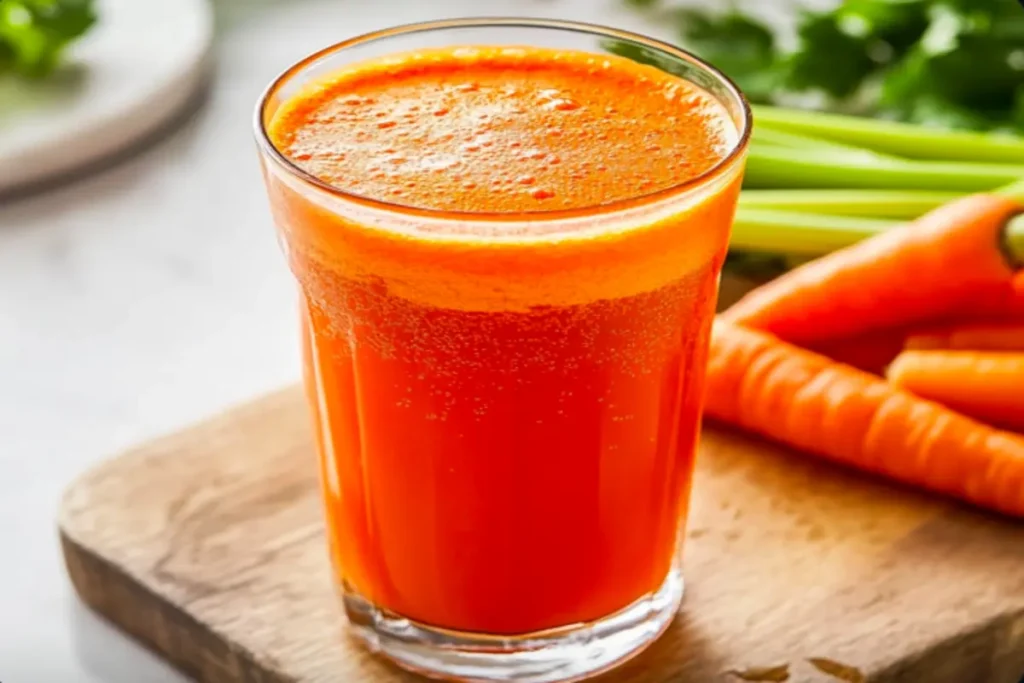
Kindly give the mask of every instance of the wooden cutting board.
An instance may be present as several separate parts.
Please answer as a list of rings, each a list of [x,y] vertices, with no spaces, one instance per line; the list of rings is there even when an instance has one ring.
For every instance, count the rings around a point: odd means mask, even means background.
[[[702,443],[684,564],[688,585],[682,613],[663,638],[633,662],[599,680],[609,683],[703,683],[740,680],[729,671],[745,672],[756,681],[759,668],[789,666],[790,682],[854,681],[936,683],[1016,683],[1024,671],[1024,526],[842,471],[717,428],[708,428]],[[346,636],[327,568],[314,461],[301,392],[291,388],[114,459],[81,477],[68,491],[59,514],[67,571],[84,602],[200,681],[223,683],[385,683],[420,680],[364,652]],[[818,667],[845,673],[845,678],[826,675]]]

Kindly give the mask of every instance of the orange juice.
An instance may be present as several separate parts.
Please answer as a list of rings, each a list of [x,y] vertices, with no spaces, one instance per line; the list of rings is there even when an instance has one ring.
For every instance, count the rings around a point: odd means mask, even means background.
[[[699,421],[707,340],[740,179],[740,168],[722,163],[740,144],[737,124],[716,97],[686,80],[620,57],[567,49],[465,45],[406,52],[355,63],[320,78],[282,102],[267,123],[268,139],[285,160],[308,176],[300,181],[271,167],[265,173],[273,211],[302,293],[306,378],[322,471],[329,537],[340,582],[382,610],[428,626],[466,633],[517,635],[599,620],[660,589],[674,563],[687,507]]]

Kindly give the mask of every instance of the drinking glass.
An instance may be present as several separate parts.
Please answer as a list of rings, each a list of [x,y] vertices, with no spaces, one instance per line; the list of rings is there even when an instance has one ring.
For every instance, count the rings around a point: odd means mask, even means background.
[[[341,42],[296,63],[271,84],[258,104],[255,125],[265,183],[283,251],[299,286],[306,389],[320,467],[328,539],[336,580],[351,628],[368,646],[413,671],[456,679],[541,682],[577,679],[609,668],[651,643],[673,619],[683,595],[680,555],[701,413],[706,356],[720,273],[738,195],[750,126],[750,111],[737,88],[717,70],[682,50],[649,38],[608,28],[560,21],[488,18],[445,21],[387,29]],[[720,102],[737,133],[733,147],[710,171],[657,192],[581,209],[502,214],[431,210],[372,199],[331,186],[304,172],[271,143],[266,130],[278,108],[307,85],[349,64],[393,53],[454,45],[515,45],[614,53],[643,61],[700,87]]]

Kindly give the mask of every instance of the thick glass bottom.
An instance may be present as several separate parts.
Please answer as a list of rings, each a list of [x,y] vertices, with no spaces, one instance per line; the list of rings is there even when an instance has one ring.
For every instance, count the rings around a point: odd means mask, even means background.
[[[455,681],[541,683],[577,681],[610,669],[642,651],[666,629],[678,611],[683,595],[684,585],[681,573],[674,566],[659,590],[643,597],[622,610],[597,621],[536,633],[512,637],[498,637],[439,629],[414,622],[376,607],[345,586],[342,590],[343,602],[353,631],[370,649],[383,655],[402,667],[429,677]]]

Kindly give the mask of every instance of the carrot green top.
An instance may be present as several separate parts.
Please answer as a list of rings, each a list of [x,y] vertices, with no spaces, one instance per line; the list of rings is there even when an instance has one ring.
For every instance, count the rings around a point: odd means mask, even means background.
[[[346,194],[396,205],[397,215],[381,216],[379,207],[348,205],[286,178],[278,168],[268,167],[272,206],[291,244],[346,266],[346,272],[371,274],[417,298],[447,305],[485,308],[579,302],[652,289],[704,263],[724,245],[739,180],[738,166],[686,199],[630,202],[683,184],[715,169],[739,144],[739,131],[724,105],[702,88],[652,67],[612,55],[531,47],[462,46],[402,53],[353,64],[308,85],[278,105],[267,124],[269,140],[291,163]],[[402,208],[437,212],[427,216],[411,213],[400,227]],[[619,202],[626,210],[616,213],[599,207]],[[577,283],[599,276],[602,286]]]

